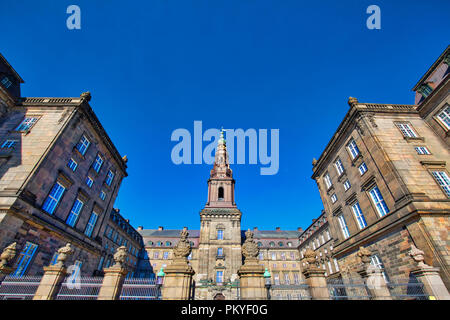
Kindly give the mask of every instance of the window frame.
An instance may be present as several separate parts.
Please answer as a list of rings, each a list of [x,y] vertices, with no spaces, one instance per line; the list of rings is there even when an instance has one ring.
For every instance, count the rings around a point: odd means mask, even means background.
[[[34,259],[39,245],[34,243],[30,241],[26,241],[26,242],[18,256],[14,273],[11,275],[20,277],[22,276],[27,272],[29,267],[31,263]],[[24,266],[22,265],[25,264]]]
[[[450,130],[450,123],[448,124],[439,116],[443,113],[444,113],[446,117],[450,122],[450,105],[447,104],[437,112],[434,117],[438,122],[438,123],[442,125],[445,130],[448,131]],[[448,108],[448,112],[447,110]]]
[[[40,119],[41,116],[34,116],[31,115],[27,116],[15,127],[14,131],[24,133],[28,133],[35,125]],[[26,122],[31,122],[31,124],[27,124],[27,126],[26,128],[22,128]]]
[[[371,200],[372,204],[375,206],[377,214],[381,218],[389,214],[390,212],[390,210],[386,203],[383,196],[382,195],[380,190],[377,185],[374,185],[367,191]],[[377,191],[378,189],[378,195],[379,199],[377,199],[374,198],[374,194],[371,192],[376,189]],[[384,207],[381,205],[385,210],[386,211],[380,212],[380,207],[379,209],[378,204],[382,204],[383,202],[384,206]],[[377,202],[376,200],[377,200],[379,201]]]
[[[63,183],[57,180],[56,180],[49,192],[43,203],[41,207],[42,210],[51,215],[53,215],[57,209],[65,193],[67,188],[66,187]],[[62,187],[62,192],[59,194],[59,198],[57,200],[54,195],[52,197],[52,193],[54,189],[58,184],[61,189]],[[46,205],[49,206],[47,202],[49,198],[53,201],[55,202],[55,204],[52,209],[51,212],[47,210]]]
[[[417,131],[412,125],[410,122],[395,122],[396,127],[399,129],[402,134],[403,137],[407,139],[413,139],[418,138],[420,137]],[[412,135],[409,134],[413,133],[412,134]]]
[[[353,138],[347,143],[346,147],[349,152],[350,156],[352,160],[352,161],[358,158],[361,154],[361,152],[357,144],[356,145],[356,141]],[[354,150],[357,152],[354,156],[353,151]],[[352,146],[353,148],[349,147]]]
[[[366,220],[359,203],[360,202],[356,201],[351,205],[351,209],[357,222],[357,224],[360,230],[361,230],[367,227],[368,225]],[[356,209],[354,208],[357,207]]]
[[[66,222],[66,224],[74,228],[84,207],[84,202],[78,197],[77,197],[74,202],[68,215],[65,222]],[[77,202],[82,204],[81,205],[78,210],[78,212],[76,212],[75,213],[74,208],[77,203]],[[71,217],[75,217],[73,223],[74,224],[69,223],[69,219],[74,219]]]
[[[440,188],[444,194],[445,195],[449,198],[450,198],[450,177],[447,171],[442,169],[431,169],[430,172],[433,178]],[[441,175],[445,175],[445,177],[444,178],[436,176],[435,173],[439,173]],[[444,185],[440,183],[440,180],[444,182]]]
[[[337,217],[340,227],[342,235],[344,236],[344,239],[348,239],[350,237],[350,233],[345,218],[342,213],[337,216]]]
[[[99,214],[93,210],[94,211],[92,211],[85,229],[84,234],[90,238],[92,238],[92,235],[96,226],[97,221],[98,223]],[[95,216],[94,222],[92,223],[91,221],[93,216]]]

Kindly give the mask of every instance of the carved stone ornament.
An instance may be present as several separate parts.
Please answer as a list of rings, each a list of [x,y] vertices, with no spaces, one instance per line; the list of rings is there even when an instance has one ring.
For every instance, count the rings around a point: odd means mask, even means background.
[[[254,237],[254,233],[249,229],[247,230],[245,234],[246,235],[246,239],[242,247],[242,253],[245,257],[245,261],[250,260],[255,260],[259,253],[259,249],[253,237]]]
[[[348,102],[349,106],[352,107],[358,103],[358,99],[353,97],[349,97]]]
[[[313,157],[312,164],[314,167],[317,163],[317,160],[314,158]]]
[[[411,244],[411,248],[409,252],[409,254],[417,264],[419,268],[420,267],[426,267],[429,266],[424,263],[424,251],[423,251],[419,249],[413,244]]]
[[[1,262],[0,263],[0,267],[8,267],[11,260],[15,257],[17,244],[18,243],[14,242],[4,249],[0,257]]]
[[[359,248],[359,252],[358,250],[357,255],[360,259],[363,265],[366,265],[370,263],[371,261],[370,257],[371,257],[372,254],[370,250],[364,247],[360,246]]]
[[[113,257],[115,262],[114,267],[122,267],[126,260],[127,254],[127,249],[125,246],[121,246],[117,248],[116,252]]]
[[[180,239],[176,246],[175,246],[173,250],[175,259],[186,259],[189,255],[191,251],[191,247],[189,242],[187,238],[189,234],[187,230],[187,228],[183,228],[183,229],[180,233]]]
[[[58,255],[57,257],[57,261],[55,265],[60,267],[64,267],[65,265],[65,263],[69,255],[71,255],[75,252],[74,251],[71,247],[71,245],[72,244],[68,243],[64,246],[57,250]]]
[[[80,96],[82,100],[86,100],[88,103],[91,99],[91,94],[88,90],[87,92],[83,92]]]
[[[317,256],[315,251],[309,248],[305,251],[304,255],[304,259],[307,263],[309,267],[310,266],[313,267],[317,265]]]

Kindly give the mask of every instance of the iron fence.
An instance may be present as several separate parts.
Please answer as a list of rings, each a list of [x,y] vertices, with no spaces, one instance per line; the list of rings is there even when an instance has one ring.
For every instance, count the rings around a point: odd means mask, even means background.
[[[56,300],[96,300],[98,296],[103,281],[103,277],[80,277],[77,281],[73,281],[74,278],[69,276],[64,280],[56,297]]]
[[[3,280],[0,285],[0,300],[29,300],[33,299],[35,293],[40,283],[42,276],[24,276],[20,277],[7,275]]]
[[[387,285],[389,289],[391,296],[393,300],[426,300],[430,297],[425,293],[424,284],[414,278],[404,279],[400,278],[398,279],[391,279]]]
[[[371,298],[366,285],[362,278],[350,278],[346,279],[338,278],[334,278],[332,279],[327,279],[327,286],[332,300],[370,300]]]
[[[122,289],[119,300],[157,300],[161,299],[161,294],[160,285],[157,284],[155,278],[126,278],[123,284]]]
[[[273,300],[311,300],[311,297],[309,287],[306,283],[301,283],[297,284],[288,284],[272,285],[270,289],[270,299]]]

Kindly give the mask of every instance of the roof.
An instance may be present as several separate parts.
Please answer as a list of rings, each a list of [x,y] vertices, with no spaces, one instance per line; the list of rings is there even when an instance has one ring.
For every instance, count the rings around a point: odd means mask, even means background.
[[[450,54],[450,45],[448,45],[446,49],[441,54],[438,58],[431,66],[427,71],[420,79],[416,84],[412,90],[416,92],[420,84],[422,84],[430,75],[436,68],[444,59],[447,55],[448,54]]]
[[[144,237],[155,237],[178,238],[180,235],[181,229],[164,230],[152,229],[144,229],[142,230],[136,230]],[[196,238],[200,236],[200,231],[198,230],[188,230],[189,235],[188,238]]]
[[[11,65],[9,63],[4,56],[0,53],[0,60],[4,62],[9,68],[18,79],[19,79],[20,83],[24,83],[24,81]]]
[[[254,238],[257,239],[269,238],[278,239],[288,239],[286,238],[293,239],[298,239],[298,238],[302,233],[303,232],[296,231],[276,230],[254,230]],[[245,236],[245,231],[244,234]]]

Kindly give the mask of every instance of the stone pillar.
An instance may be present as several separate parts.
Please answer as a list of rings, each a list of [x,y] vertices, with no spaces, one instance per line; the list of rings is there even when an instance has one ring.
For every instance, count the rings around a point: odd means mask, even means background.
[[[104,275],[102,285],[99,292],[98,300],[118,300],[120,296],[122,289],[123,283],[128,272],[128,271],[125,267],[125,262],[127,255],[127,250],[125,246],[120,246],[114,255],[114,259],[115,263],[112,267],[104,269]]]
[[[392,300],[390,292],[386,282],[383,276],[381,269],[375,266],[370,263],[370,258],[372,254],[370,250],[361,246],[357,254],[361,261],[361,266],[357,271],[363,280],[369,294],[372,299],[377,300]]]
[[[162,300],[187,300],[191,298],[191,294],[192,278],[195,273],[192,267],[188,263],[187,257],[188,257],[191,251],[190,245],[187,239],[188,235],[187,228],[183,228],[180,234],[180,239],[173,251],[174,257],[173,263],[164,269],[165,274],[164,281],[162,288]]]
[[[13,273],[14,269],[10,264],[12,260],[16,255],[16,250],[17,244],[15,241],[3,250],[1,255],[0,256],[0,284],[1,284],[5,277],[10,274]]]
[[[58,252],[57,262],[55,265],[44,267],[44,274],[33,298],[33,300],[54,300],[60,289],[61,285],[65,278],[67,271],[65,264],[67,257],[73,253],[70,243],[67,243],[65,247],[60,248],[57,252]]]
[[[306,283],[309,287],[310,292],[312,300],[330,300],[330,294],[328,289],[325,275],[326,271],[318,266],[317,257],[315,252],[311,249],[307,249],[304,255],[304,260],[306,261],[307,265],[303,271]]]
[[[411,272],[419,281],[423,283],[426,292],[430,297],[430,299],[445,300],[450,300],[450,295],[439,273],[439,268],[430,266],[424,263],[424,252],[413,245],[411,245],[411,249],[409,253],[414,260],[417,264],[417,268],[411,271]]]
[[[245,300],[263,300],[267,299],[267,295],[265,286],[264,273],[265,270],[263,266],[259,265],[257,258],[259,252],[259,248],[253,238],[253,232],[249,230],[245,233],[246,239],[242,247],[242,253],[245,258],[244,264],[239,268],[238,273],[240,280],[240,299]]]

